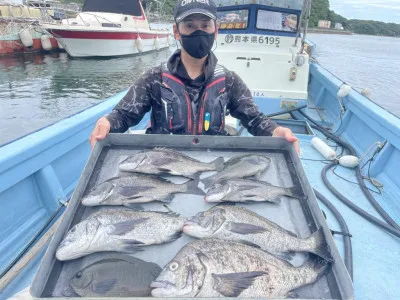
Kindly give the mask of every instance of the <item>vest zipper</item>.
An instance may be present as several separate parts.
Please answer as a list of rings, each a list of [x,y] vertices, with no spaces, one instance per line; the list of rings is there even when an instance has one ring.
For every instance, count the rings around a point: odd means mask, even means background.
[[[189,133],[193,133],[192,130],[192,109],[191,102],[188,95],[186,91],[184,91],[184,93],[187,105],[188,115],[188,131]]]
[[[199,119],[200,121],[198,125],[198,133],[201,134],[202,134],[203,128],[204,113],[206,100],[207,100],[208,92],[205,92],[201,106],[199,115],[200,113]]]

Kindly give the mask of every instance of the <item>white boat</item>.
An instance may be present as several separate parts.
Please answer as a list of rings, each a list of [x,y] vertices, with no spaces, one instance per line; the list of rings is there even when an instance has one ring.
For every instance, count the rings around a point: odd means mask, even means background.
[[[139,0],[119,0],[110,2],[102,0],[86,0],[80,13],[74,18],[63,19],[57,23],[42,23],[41,26],[58,39],[58,41],[68,53],[71,57],[112,56],[121,56],[160,50],[169,47],[172,41],[170,36],[168,30],[151,30],[142,6]]]

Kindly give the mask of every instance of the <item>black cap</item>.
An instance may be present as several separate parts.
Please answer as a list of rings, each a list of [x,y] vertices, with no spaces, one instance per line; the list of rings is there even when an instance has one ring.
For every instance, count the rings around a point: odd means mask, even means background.
[[[186,17],[192,14],[202,14],[207,16],[214,20],[218,19],[217,18],[217,8],[215,2],[212,0],[178,0],[177,4],[174,11],[174,18],[176,23],[180,22]]]

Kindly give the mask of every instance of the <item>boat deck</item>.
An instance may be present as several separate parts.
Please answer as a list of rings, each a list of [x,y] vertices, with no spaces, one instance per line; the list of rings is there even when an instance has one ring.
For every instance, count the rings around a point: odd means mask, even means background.
[[[352,236],[353,258],[353,274],[355,299],[398,299],[400,292],[400,288],[398,276],[400,268],[400,262],[398,258],[400,253],[400,242],[398,238],[382,230],[354,212],[334,196],[326,187],[321,178],[321,171],[325,165],[323,162],[306,160],[304,159],[325,159],[312,146],[310,140],[300,139],[302,164],[311,186],[329,199],[340,212],[345,220]],[[358,184],[351,183],[335,175],[331,169],[328,174],[328,178],[332,185],[351,201],[369,213],[380,219],[379,215],[364,195]],[[394,197],[396,190],[389,186],[384,186],[381,194],[372,193],[377,201],[396,222],[400,224],[400,204]],[[354,170],[338,166],[335,173],[352,182],[357,182]],[[334,216],[320,201],[320,208],[326,213],[329,227],[333,230],[341,231]],[[343,237],[335,234],[334,239],[343,259]],[[316,111],[308,110],[309,115],[317,119]],[[372,185],[365,181],[368,188],[375,189]],[[379,175],[376,180],[381,181]],[[317,136],[322,138],[322,134]]]

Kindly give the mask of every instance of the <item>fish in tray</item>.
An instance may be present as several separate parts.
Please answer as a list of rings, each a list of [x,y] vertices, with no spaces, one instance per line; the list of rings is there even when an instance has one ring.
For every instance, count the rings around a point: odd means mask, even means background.
[[[132,175],[116,178],[112,178],[94,187],[86,196],[82,198],[82,204],[86,206],[109,205],[123,205],[128,206],[134,203],[141,203],[155,201],[170,202],[176,193],[182,193],[204,195],[204,192],[199,188],[197,186],[199,182],[198,179],[189,181],[183,184],[174,184],[167,180],[160,177],[140,174],[130,174]]]
[[[70,279],[69,284],[76,294],[82,297],[146,297],[151,295],[150,283],[158,277],[162,270],[157,264],[148,262],[142,260],[128,255],[120,254],[116,254],[111,258],[99,260],[80,270]]]
[[[213,238],[250,243],[283,259],[290,261],[294,252],[307,252],[315,254],[329,261],[333,260],[330,252],[330,248],[326,242],[322,227],[308,238],[304,239],[299,238],[293,233],[282,228],[276,224],[261,216],[245,208],[233,206],[218,205],[206,211],[199,213],[193,217],[185,221],[183,229],[183,233],[199,238]]]
[[[204,199],[208,202],[244,202],[255,201],[259,202],[263,201],[279,203],[281,196],[288,196],[294,198],[301,198],[301,195],[298,195],[295,187],[289,188],[281,188],[262,181],[242,179],[228,179],[224,180],[221,180],[213,184],[213,185],[207,192]]]
[[[314,282],[328,270],[329,263],[325,260],[315,257],[309,258],[300,268],[295,268],[285,261],[257,248],[237,242],[214,239],[203,239],[186,244],[178,253],[170,263],[166,265],[158,278],[151,284],[153,297],[239,297],[247,298],[252,297],[275,298],[283,298],[293,295],[295,289]]]
[[[106,208],[92,214],[86,219],[77,224],[71,228],[59,246],[56,252],[57,259],[62,261],[74,259],[96,252],[107,251],[113,251],[129,253],[140,251],[145,246],[164,243],[173,241],[181,236],[183,224],[185,219],[173,213],[146,211],[136,211],[125,208]]]
[[[213,175],[202,180],[205,187],[208,187],[214,183],[220,180],[224,179],[243,178],[255,176],[257,179],[271,164],[271,160],[268,156],[253,154],[246,155],[238,156],[230,159],[224,163],[224,168],[219,172]]]
[[[162,148],[156,148],[153,150],[149,150],[138,152],[125,159],[125,160],[119,163],[119,168],[121,171],[142,173],[160,175],[174,175],[187,177],[193,179],[199,177],[201,172],[210,171],[220,171],[223,167],[224,161],[223,156],[209,163],[202,162],[191,157],[174,150]]]

